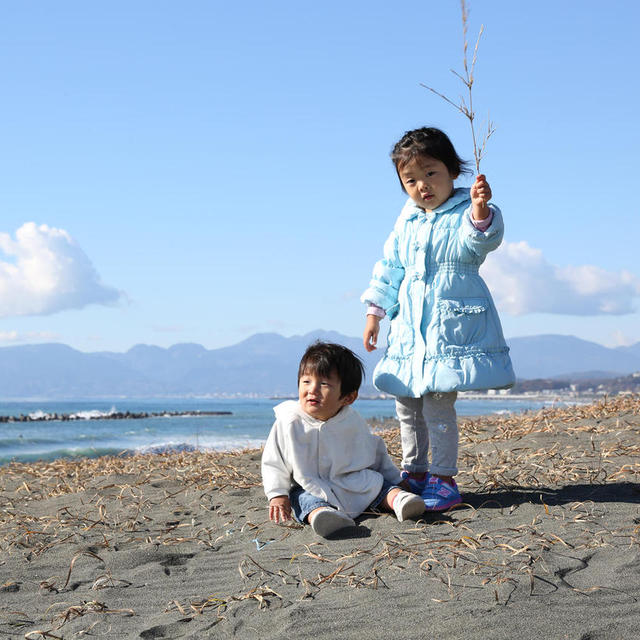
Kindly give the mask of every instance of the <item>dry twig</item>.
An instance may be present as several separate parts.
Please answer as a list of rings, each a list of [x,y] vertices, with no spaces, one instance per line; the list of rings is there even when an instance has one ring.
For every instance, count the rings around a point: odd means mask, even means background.
[[[465,0],[461,0],[461,5],[463,32],[463,75],[452,69],[450,71],[465,85],[467,92],[467,101],[462,95],[458,104],[444,94],[423,83],[421,85],[447,102],[464,115],[469,121],[471,130],[476,173],[480,174],[480,162],[485,153],[487,141],[495,131],[495,125],[488,118],[486,132],[481,143],[478,144],[475,127],[475,112],[473,106],[473,96],[472,89],[474,82],[474,72],[480,39],[484,30],[484,24],[480,28],[474,49],[472,60],[470,66],[468,60],[468,42],[467,38],[468,24],[468,11]]]

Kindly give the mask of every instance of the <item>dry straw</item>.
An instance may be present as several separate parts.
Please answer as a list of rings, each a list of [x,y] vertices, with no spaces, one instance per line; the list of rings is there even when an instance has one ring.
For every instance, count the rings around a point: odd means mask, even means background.
[[[432,87],[421,82],[421,85],[446,101],[459,111],[468,119],[471,129],[476,172],[480,174],[480,162],[485,153],[487,141],[495,131],[494,124],[488,118],[486,132],[482,141],[478,144],[475,127],[475,112],[473,106],[473,94],[472,89],[474,82],[474,72],[480,39],[484,30],[484,25],[481,26],[475,45],[471,65],[468,60],[468,42],[467,38],[468,24],[468,11],[465,0],[461,0],[462,23],[463,29],[463,75],[451,68],[451,72],[465,85],[467,92],[467,99],[460,95],[460,102],[455,102],[445,95]]]
[[[321,599],[328,590],[392,590],[408,579],[416,580],[435,602],[445,602],[469,597],[499,607],[565,589],[586,598],[605,591],[622,604],[636,604],[638,597],[624,585],[600,583],[591,558],[602,550],[624,555],[640,545],[640,522],[611,508],[617,502],[637,504],[635,488],[640,477],[640,395],[603,398],[594,404],[460,420],[460,481],[467,503],[447,513],[390,526],[376,520],[393,516],[364,514],[363,527],[371,529],[371,538],[329,542],[269,522],[260,485],[259,452],[229,453],[197,452],[6,465],[0,468],[0,550],[3,578],[0,594],[5,599],[38,577],[38,566],[52,567],[40,584],[39,605],[29,614],[0,608],[0,635],[22,628],[25,638],[62,638],[62,627],[78,634],[103,632],[107,626],[131,624],[130,616],[145,614],[120,605],[142,576],[126,570],[123,554],[152,551],[162,569],[160,579],[172,594],[170,603],[149,593],[156,615],[185,619],[207,616],[209,626],[223,622],[236,608],[248,605],[262,612],[300,600]],[[180,572],[204,562],[230,565],[229,581],[202,583],[202,593],[193,593],[194,582],[182,580]],[[390,420],[381,433],[393,457],[401,454],[397,421]],[[55,549],[64,560],[54,565]]]

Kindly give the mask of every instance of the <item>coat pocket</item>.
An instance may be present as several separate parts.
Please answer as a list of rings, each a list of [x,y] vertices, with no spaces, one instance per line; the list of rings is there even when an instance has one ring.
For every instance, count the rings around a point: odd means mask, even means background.
[[[487,318],[488,300],[484,298],[466,298],[462,299],[441,299],[438,305],[440,313],[440,333],[446,347],[450,345],[461,346],[471,345],[481,342],[487,332]]]

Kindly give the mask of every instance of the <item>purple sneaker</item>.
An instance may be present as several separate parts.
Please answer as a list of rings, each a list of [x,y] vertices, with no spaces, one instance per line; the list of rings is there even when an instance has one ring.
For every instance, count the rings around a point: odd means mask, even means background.
[[[402,471],[401,474],[402,479],[407,481],[411,491],[412,492],[418,495],[422,495],[422,494],[425,489],[429,476],[428,472],[425,475],[425,480],[420,480],[412,479],[407,471]]]
[[[427,511],[442,511],[447,509],[462,502],[461,496],[457,487],[455,480],[450,484],[435,476],[429,475],[421,494],[425,504]]]

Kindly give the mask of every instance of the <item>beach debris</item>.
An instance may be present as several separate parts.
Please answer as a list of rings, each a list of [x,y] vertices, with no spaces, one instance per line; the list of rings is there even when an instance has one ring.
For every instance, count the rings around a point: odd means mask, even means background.
[[[104,560],[94,553],[88,550],[84,550],[79,552],[74,555],[71,561],[69,569],[66,580],[62,588],[66,588],[69,583],[72,571],[75,564],[78,559],[83,556],[87,556],[95,558],[99,561],[104,565]]]
[[[444,603],[482,594],[486,607],[510,607],[515,601],[564,591],[595,599],[603,592],[623,603],[638,601],[637,592],[599,579],[591,554],[612,551],[623,555],[640,546],[640,519],[631,507],[623,520],[608,521],[611,503],[640,503],[640,396],[607,397],[593,404],[460,420],[460,477],[465,507],[419,520],[407,527],[387,527],[388,516],[365,513],[361,529],[370,531],[371,537],[333,541],[315,540],[308,530],[284,529],[278,545],[268,546],[276,529],[268,520],[248,522],[248,513],[263,503],[258,454],[198,452],[13,464],[0,467],[0,544],[6,598],[16,597],[12,584],[39,584],[44,591],[39,599],[54,606],[29,616],[30,638],[60,637],[59,627],[87,614],[133,615],[133,610],[113,608],[92,598],[115,587],[131,588],[134,574],[112,575],[110,565],[121,551],[154,559],[160,579],[172,581],[205,560],[219,558],[218,549],[239,555],[234,576],[221,593],[193,595],[193,580],[171,582],[171,603],[158,603],[158,611],[185,617],[209,614],[208,626],[224,621],[229,608],[242,601],[255,602],[259,611],[298,600],[321,599],[327,590],[394,589],[400,580],[422,580],[427,597]],[[45,555],[46,566],[52,567],[57,552],[66,558],[70,548],[71,564],[56,569],[65,578],[34,579]],[[394,457],[401,455],[398,424],[391,419],[381,433]],[[81,582],[71,582],[82,561],[87,562]],[[63,603],[72,590],[84,600]],[[256,559],[247,554],[247,541],[256,545]],[[51,627],[46,621],[50,611],[55,612]]]
[[[51,631],[41,630],[32,630],[34,631],[27,632],[24,636],[26,640],[36,640],[38,637],[43,638],[50,638],[58,640],[64,640],[62,636],[54,635]]]
[[[256,545],[256,547],[257,551],[261,551],[264,547],[273,542],[273,540],[264,541],[260,541],[257,537],[252,540]]]
[[[110,608],[104,603],[94,600],[90,601],[83,601],[78,605],[72,605],[55,615],[52,621],[54,624],[54,629],[59,629],[72,619],[84,616],[90,613],[111,614],[120,614],[126,616],[134,616],[136,612],[132,609],[114,609]],[[48,608],[51,609],[59,605],[59,603]]]
[[[10,580],[1,585],[0,586],[0,592],[17,592],[20,590],[20,586],[18,582],[12,580]]]

